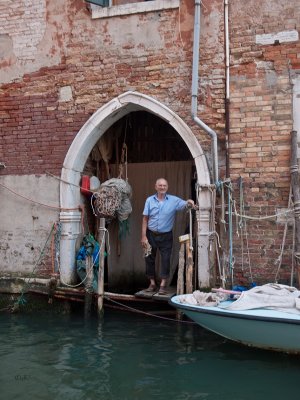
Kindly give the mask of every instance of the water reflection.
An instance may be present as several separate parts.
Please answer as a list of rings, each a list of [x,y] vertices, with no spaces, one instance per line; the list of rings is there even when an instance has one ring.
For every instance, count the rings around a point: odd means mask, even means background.
[[[2,398],[9,399],[82,400],[120,400],[163,399],[186,400],[190,399],[229,400],[263,400],[267,398],[280,399],[287,394],[296,396],[298,392],[297,380],[300,372],[299,358],[283,354],[257,350],[229,342],[195,325],[181,324],[112,311],[105,312],[104,318],[99,320],[94,316],[87,320],[81,316],[59,315],[51,316],[35,315],[1,315],[0,333],[1,337],[0,357]]]

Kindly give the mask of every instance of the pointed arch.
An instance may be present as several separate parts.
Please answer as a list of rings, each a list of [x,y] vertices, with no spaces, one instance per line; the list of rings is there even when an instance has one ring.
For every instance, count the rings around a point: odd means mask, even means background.
[[[186,123],[176,114],[163,104],[147,95],[132,91],[128,91],[112,100],[96,111],[82,127],[74,139],[65,158],[61,174],[60,193],[60,205],[63,210],[59,216],[62,223],[61,254],[61,275],[65,283],[72,283],[75,273],[75,243],[80,231],[81,212],[72,210],[80,204],[80,193],[79,186],[82,172],[90,152],[103,134],[118,120],[129,113],[143,110],[153,114],[170,124],[181,137],[186,144],[195,162],[199,185],[210,185],[209,171],[206,159],[200,144]],[[198,243],[199,261],[201,258],[201,267],[198,272],[200,286],[209,286],[208,246],[209,212],[211,208],[210,197],[207,191],[201,191],[199,202],[201,206],[201,210],[198,220]]]

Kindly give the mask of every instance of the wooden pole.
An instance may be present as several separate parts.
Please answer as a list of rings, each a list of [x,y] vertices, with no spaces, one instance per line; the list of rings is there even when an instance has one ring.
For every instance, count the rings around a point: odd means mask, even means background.
[[[91,312],[92,301],[93,295],[93,285],[92,287],[93,279],[93,260],[92,256],[88,256],[86,260],[86,273],[85,292],[85,296],[84,303],[85,301],[84,309],[84,313],[85,317],[89,317]]]
[[[185,262],[184,258],[185,254],[185,246],[183,241],[180,245],[179,258],[178,270],[177,285],[177,295],[183,294],[184,292],[184,266]]]
[[[185,244],[186,248],[186,260],[187,258],[186,265],[186,293],[192,293],[193,291],[193,259],[191,246],[190,242],[190,238]]]
[[[177,287],[177,295],[185,294],[184,293],[184,277],[185,257],[185,243],[181,241],[180,236],[179,239],[180,244],[179,259],[178,268]],[[177,309],[176,314],[176,319],[181,320],[182,320],[183,316],[183,313]]]
[[[105,218],[100,218],[100,222],[98,232],[98,240],[100,247],[99,260],[98,281],[97,293],[98,297],[98,304],[97,302],[98,308],[98,314],[101,315],[103,311],[103,306],[104,284],[104,265],[105,243]]]
[[[291,134],[291,183],[292,187],[294,208],[295,228],[295,250],[294,254],[297,274],[298,280],[298,286],[300,286],[300,191],[299,178],[298,157],[297,159],[298,148],[297,131],[292,131]]]
[[[184,267],[185,263],[184,256],[184,249],[185,247],[186,261],[185,276],[186,288],[185,293],[193,293],[193,260],[192,251],[190,243],[190,235],[187,234],[179,237],[179,241],[181,245],[179,256],[178,278],[177,285],[177,294],[183,294],[184,290]]]

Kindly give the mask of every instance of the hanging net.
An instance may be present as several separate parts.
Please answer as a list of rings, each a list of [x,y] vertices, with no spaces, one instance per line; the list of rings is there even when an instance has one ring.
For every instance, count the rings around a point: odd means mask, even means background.
[[[131,187],[128,182],[122,179],[117,178],[113,178],[102,183],[98,191],[94,193],[91,200],[94,213],[97,217],[101,218],[112,219],[117,218],[121,222],[127,220],[132,211],[132,207],[131,202],[132,191]]]

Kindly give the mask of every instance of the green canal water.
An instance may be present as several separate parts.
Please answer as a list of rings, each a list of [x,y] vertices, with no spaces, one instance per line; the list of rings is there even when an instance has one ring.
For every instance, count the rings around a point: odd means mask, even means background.
[[[0,368],[1,374],[0,399],[7,400],[138,400],[165,399],[180,400],[202,399],[213,400],[281,400],[285,398],[299,398],[300,386],[300,357],[252,349],[229,342],[192,324],[172,322],[167,320],[106,309],[102,320],[93,315],[88,319],[79,313],[75,315],[53,315],[38,313],[27,315],[21,314],[1,314],[0,319],[1,344],[0,349]]]

